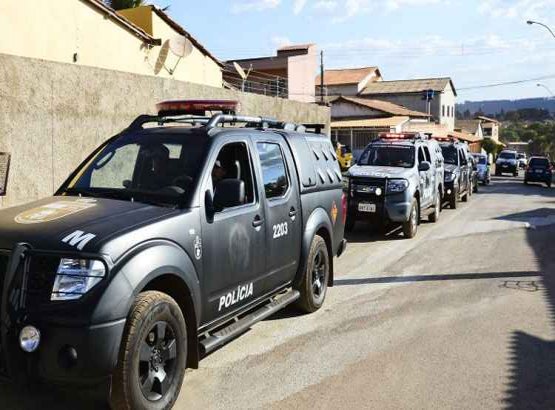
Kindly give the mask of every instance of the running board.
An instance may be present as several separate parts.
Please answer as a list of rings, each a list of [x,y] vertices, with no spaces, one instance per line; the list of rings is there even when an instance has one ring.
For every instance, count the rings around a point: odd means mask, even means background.
[[[291,290],[286,293],[277,296],[272,299],[266,304],[233,323],[224,328],[212,333],[207,337],[199,342],[203,354],[208,354],[239,335],[256,323],[265,319],[281,309],[297,300],[300,296],[299,290]]]

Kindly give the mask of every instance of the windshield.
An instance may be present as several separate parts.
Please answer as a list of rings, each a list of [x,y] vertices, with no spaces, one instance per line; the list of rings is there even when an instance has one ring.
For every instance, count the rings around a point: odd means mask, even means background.
[[[549,160],[546,158],[532,158],[530,161],[529,165],[535,167],[548,167],[549,165]]]
[[[361,156],[358,164],[360,165],[397,167],[410,168],[414,166],[415,154],[414,146],[403,146],[377,145],[373,144],[368,146]]]
[[[504,159],[516,159],[516,153],[506,152],[501,152],[499,156],[499,158]]]
[[[457,149],[452,145],[442,145],[441,147],[444,158],[445,163],[450,164],[456,165],[458,164],[457,157]]]
[[[152,135],[138,134],[130,134],[124,135],[105,146],[93,159],[80,170],[64,191],[66,194],[96,197],[102,197],[151,203],[163,206],[174,206],[189,198],[196,184],[201,164],[206,148],[206,140],[197,136],[169,133]]]
[[[474,156],[475,161],[480,165],[486,165],[487,163],[486,157],[482,156]]]
[[[526,157],[526,155],[524,154],[518,154],[518,159],[525,159]]]

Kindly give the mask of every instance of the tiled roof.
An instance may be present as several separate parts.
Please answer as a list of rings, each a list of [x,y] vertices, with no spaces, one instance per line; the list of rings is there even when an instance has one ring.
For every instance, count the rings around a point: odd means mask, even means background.
[[[368,67],[352,69],[340,69],[324,70],[324,85],[335,85],[352,84],[356,84],[365,79],[370,73],[376,72],[380,75],[378,67],[372,66],[373,67]],[[319,74],[316,78],[315,84],[319,87],[321,80],[321,76]]]
[[[113,9],[100,0],[83,0],[87,3],[109,18],[112,18],[116,24],[118,24],[128,30],[147,43],[150,44],[160,45],[160,40],[154,38],[132,22],[128,19],[118,13]]]
[[[478,129],[481,122],[480,120],[456,120],[455,123],[455,128],[457,129],[461,129],[469,132],[473,134],[477,132]]]
[[[316,44],[310,43],[306,44],[304,44],[290,45],[281,47],[276,51],[290,51],[303,50],[307,50],[311,47],[315,45]]]
[[[360,94],[365,95],[393,94],[414,93],[418,93],[430,89],[439,92],[443,92],[450,83],[456,96],[456,91],[450,78],[446,77],[447,78],[434,78],[422,79],[406,80],[388,81],[370,82]]]
[[[465,132],[454,131],[450,131],[447,136],[453,137],[466,142],[473,143],[477,142],[482,141],[483,138],[481,138],[472,134]]]
[[[403,106],[388,102],[379,100],[350,97],[345,96],[341,96],[329,101],[332,103],[337,102],[342,100],[346,101],[375,110],[383,112],[389,114],[400,116],[406,116],[420,118],[426,118],[431,117],[427,114],[422,112],[411,110]]]
[[[331,128],[376,128],[395,127],[400,125],[409,121],[409,117],[403,116],[396,116],[392,117],[367,119],[353,120],[331,121]]]

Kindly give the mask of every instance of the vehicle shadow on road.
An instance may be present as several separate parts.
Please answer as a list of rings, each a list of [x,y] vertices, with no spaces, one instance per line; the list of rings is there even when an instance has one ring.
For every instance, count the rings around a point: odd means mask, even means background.
[[[555,340],[545,340],[536,336],[520,331],[514,331],[508,342],[509,372],[504,402],[506,409],[514,410],[529,409],[541,409],[554,408],[555,404]],[[527,237],[528,243],[535,253],[540,267],[542,285],[540,290],[545,299],[553,332],[555,331],[555,224],[527,230]]]
[[[82,410],[100,410],[109,409],[106,402],[95,397],[96,393],[90,390],[82,391],[69,391],[50,386],[35,386],[32,390],[24,387],[18,387],[0,380],[0,409],[5,410],[73,410],[77,409]]]

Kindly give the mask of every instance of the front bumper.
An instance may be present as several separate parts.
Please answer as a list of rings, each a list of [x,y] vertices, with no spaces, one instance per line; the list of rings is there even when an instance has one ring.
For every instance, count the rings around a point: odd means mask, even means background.
[[[50,303],[50,294],[55,273],[55,267],[59,262],[59,257],[31,250],[25,245],[17,245],[13,251],[2,251],[3,259],[0,268],[0,288],[0,372],[16,383],[39,381],[70,385],[94,385],[110,376],[116,364],[125,324],[125,318],[109,317],[94,323],[91,315],[102,292],[93,292],[79,300],[66,303]],[[23,352],[19,344],[19,333],[27,324],[37,328],[41,334],[39,347],[32,353]]]
[[[515,164],[508,164],[502,163],[500,164],[496,164],[496,172],[499,173],[514,173],[518,171],[518,166]]]
[[[401,223],[409,221],[411,209],[412,199],[406,193],[394,194],[390,194],[382,197],[368,196],[359,196],[349,197],[348,217],[358,221],[363,221],[378,222],[389,221]],[[376,212],[363,212],[358,210],[359,203],[370,203],[376,205]]]
[[[18,383],[26,383],[36,381],[66,385],[77,385],[84,386],[97,384],[108,378],[112,373],[116,365],[121,341],[125,325],[125,320],[78,328],[58,326],[54,324],[40,323],[31,323],[41,331],[41,342],[37,350],[32,353],[26,353],[19,347],[18,336],[21,326],[13,326],[9,328],[3,327],[2,350],[3,359],[6,366],[5,373],[10,379]]]

